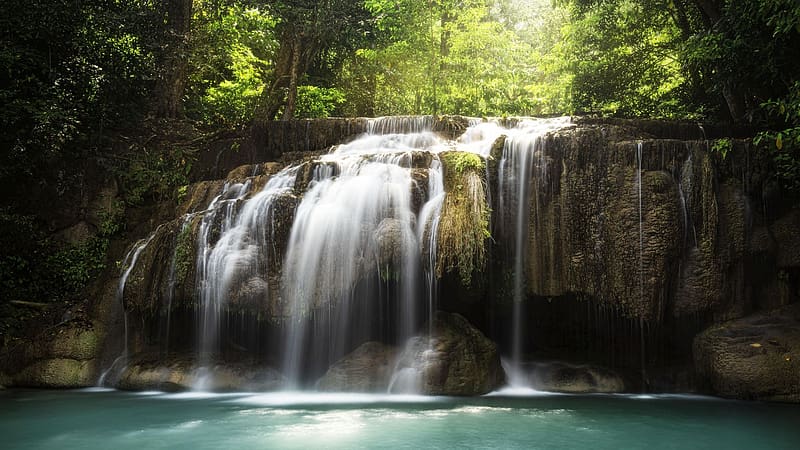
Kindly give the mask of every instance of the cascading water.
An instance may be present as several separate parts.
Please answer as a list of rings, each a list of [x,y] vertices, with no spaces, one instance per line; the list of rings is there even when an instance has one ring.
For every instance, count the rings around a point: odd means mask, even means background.
[[[305,371],[319,372],[351,349],[355,342],[368,338],[378,338],[398,344],[411,336],[421,321],[430,316],[430,311],[420,311],[417,300],[422,288],[430,304],[435,293],[432,264],[420,264],[421,254],[430,262],[435,254],[435,226],[437,206],[441,204],[443,190],[439,165],[433,154],[443,147],[445,141],[431,131],[431,117],[407,118],[392,117],[370,120],[367,134],[321,158],[319,167],[336,168],[316,171],[297,210],[287,251],[283,281],[284,297],[289,299],[289,322],[285,337],[284,372],[290,380],[297,382]],[[375,330],[375,318],[389,316],[396,321],[392,330]],[[427,186],[421,190],[416,175],[427,179]],[[412,193],[422,191],[423,199],[415,203]],[[421,289],[419,279],[427,280]]]
[[[259,293],[269,297],[273,288],[267,279],[270,258],[268,253],[274,244],[272,227],[275,222],[274,200],[293,189],[297,169],[290,167],[271,178],[261,191],[245,201],[251,190],[251,181],[226,185],[220,195],[213,200],[203,215],[198,235],[197,268],[197,291],[199,295],[199,359],[200,368],[197,389],[206,388],[208,368],[220,351],[220,319],[233,290],[235,283],[258,288]]]
[[[523,334],[524,328],[522,307],[525,294],[525,261],[529,237],[527,227],[530,220],[531,194],[535,185],[546,185],[547,162],[544,152],[543,136],[547,133],[567,126],[570,119],[565,117],[545,120],[522,120],[513,128],[507,131],[507,137],[504,144],[502,157],[498,165],[498,215],[500,222],[497,228],[506,241],[506,255],[513,269],[512,282],[512,298],[513,304],[511,338],[512,348],[510,358],[506,365],[510,385],[515,386],[528,386],[527,378],[522,369],[524,355]]]
[[[446,151],[470,152],[488,159],[498,137],[507,136],[502,157],[498,164],[498,228],[507,246],[514,277],[514,303],[512,367],[519,369],[523,358],[522,344],[525,254],[532,184],[547,172],[541,137],[546,133],[568,125],[569,119],[521,120],[512,128],[505,128],[500,121],[471,120],[461,138],[449,141],[433,131],[433,117],[389,117],[369,120],[366,133],[320,157],[285,169],[272,176],[261,190],[254,188],[257,176],[226,184],[205,210],[185,216],[182,230],[196,226],[195,290],[197,297],[197,365],[195,389],[214,387],[214,365],[235,342],[229,342],[231,313],[244,299],[270,309],[268,316],[279,321],[268,358],[278,359],[289,388],[302,388],[317,378],[336,361],[366,341],[377,341],[400,347],[431,320],[437,309],[439,284],[437,278],[439,221],[445,201],[444,170],[439,154]],[[396,375],[390,390],[411,391],[421,373]],[[167,328],[176,279],[173,266],[167,279]],[[131,268],[146,242],[131,257]],[[285,228],[276,236],[276,222]],[[121,287],[130,272],[130,266],[121,279]]]
[[[104,386],[111,381],[109,377],[118,374],[121,369],[126,365],[129,358],[128,337],[128,318],[124,308],[124,292],[127,281],[137,262],[140,255],[157,233],[155,232],[148,237],[137,242],[126,255],[121,266],[125,268],[120,278],[116,293],[116,300],[117,304],[122,306],[124,329],[123,347],[119,356],[113,361],[109,367],[103,370],[98,381],[98,386]]]

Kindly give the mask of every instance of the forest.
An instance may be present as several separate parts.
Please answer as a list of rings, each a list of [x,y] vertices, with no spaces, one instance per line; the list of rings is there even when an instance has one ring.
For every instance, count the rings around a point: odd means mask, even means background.
[[[770,155],[786,195],[800,192],[800,8],[796,0],[290,0],[80,0],[6,0],[0,4],[0,149],[0,249],[0,316],[4,316],[0,335],[14,328],[33,305],[74,301],[89,280],[105,266],[110,238],[125,231],[125,210],[156,200],[175,199],[188,184],[198,146],[220,135],[262,121],[331,117],[456,114],[479,117],[582,115],[733,123],[751,129],[760,150]],[[77,240],[58,236],[58,218],[47,212],[55,205],[67,204],[85,184],[98,177],[116,179],[120,199],[105,210],[98,226]],[[724,154],[731,148],[719,143],[712,150]]]

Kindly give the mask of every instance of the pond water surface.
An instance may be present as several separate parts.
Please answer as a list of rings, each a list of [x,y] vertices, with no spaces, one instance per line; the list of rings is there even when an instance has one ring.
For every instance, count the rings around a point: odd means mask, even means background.
[[[248,394],[166,393],[134,393],[106,390],[50,391],[0,390],[0,448],[83,449],[127,449],[182,448],[192,449],[321,448],[515,448],[538,449],[569,448],[614,449],[626,448],[659,449],[800,449],[800,406],[776,404],[737,402],[704,397],[644,395],[565,395],[507,392],[474,398],[344,394],[289,393]]]

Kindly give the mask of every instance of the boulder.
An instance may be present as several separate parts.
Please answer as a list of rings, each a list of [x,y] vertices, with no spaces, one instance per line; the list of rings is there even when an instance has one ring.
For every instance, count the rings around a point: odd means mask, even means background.
[[[13,376],[13,385],[24,387],[51,388],[74,388],[95,386],[97,378],[97,372],[95,360],[80,360],[65,358],[51,358],[38,360],[26,366]]]
[[[693,346],[694,361],[700,375],[709,385],[715,394],[728,398],[780,401],[800,403],[800,302],[788,306],[757,314],[711,327],[696,337]]]
[[[446,395],[465,396],[485,394],[497,388],[504,382],[505,376],[495,344],[469,323],[462,315],[440,312],[435,313],[429,333],[409,339],[399,359],[390,389],[391,392],[413,392],[432,395]]]
[[[4,386],[10,385],[12,381],[10,377],[4,373],[0,372],[0,390],[4,390],[7,388]]]
[[[97,379],[97,357],[100,351],[97,329],[92,323],[84,320],[71,320],[54,327],[30,340],[19,342],[4,363],[7,376],[4,378],[0,377],[0,384],[17,386],[51,388],[75,388],[93,386]]]
[[[382,268],[401,268],[407,256],[404,251],[409,248],[409,243],[414,241],[413,231],[401,220],[394,218],[386,218],[381,221],[373,233],[373,239],[376,246],[378,266]]]
[[[271,367],[249,362],[221,362],[202,368],[193,360],[186,358],[164,358],[157,355],[137,356],[124,370],[116,387],[120,389],[137,391],[144,390],[177,391],[196,389],[207,391],[265,391],[276,390],[285,385],[283,376]]]
[[[317,382],[316,387],[322,391],[357,392],[384,392],[388,390],[398,351],[393,347],[377,342],[367,342],[335,363]]]
[[[556,363],[538,364],[531,375],[531,384],[535,389],[544,391],[568,393],[616,393],[625,391],[625,384],[621,376],[609,369],[597,366],[579,365],[573,365],[557,362]]]

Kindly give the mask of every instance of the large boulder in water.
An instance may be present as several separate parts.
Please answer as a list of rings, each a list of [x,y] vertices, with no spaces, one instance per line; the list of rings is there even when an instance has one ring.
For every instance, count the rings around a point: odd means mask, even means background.
[[[568,393],[616,393],[625,391],[625,384],[623,379],[620,375],[609,369],[597,366],[579,365],[573,365],[557,362],[556,363],[538,364],[531,375],[531,384],[535,389],[544,391]]]
[[[395,392],[409,391],[433,395],[450,395],[465,396],[485,394],[497,388],[504,382],[505,376],[495,344],[473,326],[461,315],[442,312],[437,312],[427,334],[410,339],[399,359],[391,390]]]
[[[355,392],[386,392],[389,386],[398,351],[393,347],[377,342],[367,342],[335,363],[317,383],[317,389],[324,391]]]
[[[785,307],[757,314],[711,327],[696,337],[694,343],[694,358],[697,369],[710,385],[715,394],[729,398],[800,402],[800,302]]]

